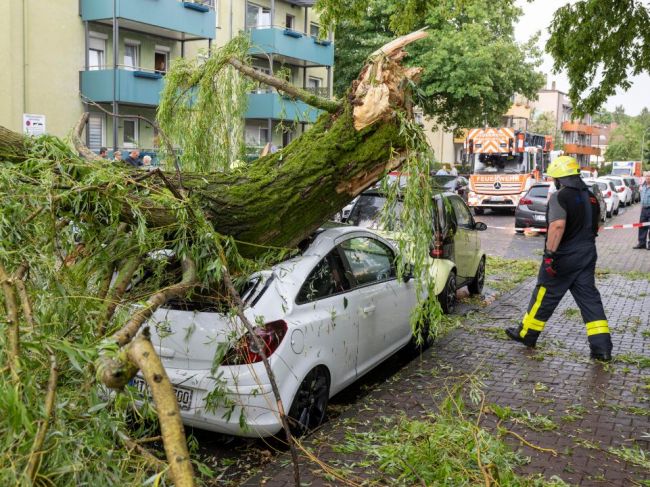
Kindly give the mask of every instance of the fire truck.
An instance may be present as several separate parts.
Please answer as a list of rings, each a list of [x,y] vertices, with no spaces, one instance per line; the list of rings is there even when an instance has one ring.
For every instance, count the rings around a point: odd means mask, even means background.
[[[470,185],[468,197],[468,205],[474,208],[475,214],[482,214],[486,208],[496,209],[503,208],[514,210],[518,204],[519,200],[534,183],[540,180],[549,163],[550,152],[553,148],[552,137],[521,131],[508,127],[499,128],[475,128],[468,131],[465,143],[465,149],[470,169]]]

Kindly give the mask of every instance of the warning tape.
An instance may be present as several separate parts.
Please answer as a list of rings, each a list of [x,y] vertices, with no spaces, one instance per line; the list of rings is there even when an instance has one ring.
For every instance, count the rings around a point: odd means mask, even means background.
[[[621,224],[609,226],[599,227],[599,231],[605,230],[624,229],[630,229],[635,228],[646,227],[650,226],[650,222],[642,222],[644,223]],[[532,232],[547,233],[547,228],[524,227],[515,227],[514,230],[517,231],[528,232]],[[514,227],[509,227],[487,226],[491,229],[508,230],[512,230]]]

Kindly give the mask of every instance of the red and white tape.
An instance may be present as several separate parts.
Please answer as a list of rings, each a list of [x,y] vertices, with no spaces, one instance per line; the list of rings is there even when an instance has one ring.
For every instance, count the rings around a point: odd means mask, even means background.
[[[599,227],[599,231],[605,230],[624,229],[630,229],[635,228],[646,227],[650,226],[650,222],[642,222],[644,223],[621,224],[609,226]],[[524,227],[514,228],[515,232],[516,231],[529,232],[533,232],[546,233],[548,229],[544,228]],[[488,228],[492,229],[507,230],[512,230],[513,228],[509,227],[489,226]]]

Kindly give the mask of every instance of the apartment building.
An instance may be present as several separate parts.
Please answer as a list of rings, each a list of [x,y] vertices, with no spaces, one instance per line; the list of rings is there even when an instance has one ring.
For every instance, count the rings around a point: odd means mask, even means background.
[[[323,38],[317,14],[312,8],[316,0],[219,0],[217,10],[217,45],[223,45],[242,31],[251,33],[253,64],[257,70],[283,78],[295,85],[324,97],[332,97],[333,81],[334,47],[331,35]],[[283,147],[315,121],[320,112],[300,101],[295,101],[282,96],[268,86],[260,85],[250,93],[245,127],[245,141],[251,152],[251,157],[270,141],[277,148]]]
[[[565,155],[574,156],[582,166],[589,166],[593,157],[598,157],[602,154],[598,144],[592,145],[593,136],[600,132],[593,126],[591,116],[588,115],[581,119],[574,119],[572,106],[567,94],[556,89],[555,82],[553,82],[550,89],[543,89],[538,92],[538,100],[530,102],[532,107],[539,113],[550,112],[554,114],[556,125],[556,130],[562,133],[563,150]]]
[[[59,2],[44,2],[37,0],[14,0],[0,3],[0,62],[4,68],[0,73],[0,124],[19,132],[25,131],[25,114],[39,115],[45,122],[45,132],[59,136],[66,136],[84,111],[91,113],[87,131],[87,145],[97,152],[101,146],[124,151],[137,147],[147,152],[156,152],[158,142],[154,127],[138,116],[154,119],[167,69],[175,58],[196,55],[200,49],[222,45],[242,31],[251,33],[253,65],[261,71],[283,77],[295,85],[325,96],[331,96],[334,47],[331,38],[321,39],[317,15],[312,11],[314,0],[190,0],[83,0]],[[285,145],[317,118],[319,111],[301,102],[287,99],[265,86],[258,86],[249,96],[245,136],[254,153],[268,142],[279,148]]]

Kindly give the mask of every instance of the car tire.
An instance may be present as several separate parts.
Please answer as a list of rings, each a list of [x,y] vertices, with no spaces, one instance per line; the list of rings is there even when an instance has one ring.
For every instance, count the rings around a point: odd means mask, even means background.
[[[618,207],[614,210],[613,215],[615,215],[615,216],[619,214],[619,211],[620,207]]]
[[[449,275],[444,287],[441,293],[437,297],[441,307],[442,311],[446,314],[450,314],[454,312],[456,303],[456,273],[453,269]]]
[[[476,274],[473,280],[467,285],[470,294],[475,295],[480,295],[483,289],[485,280],[485,257],[482,257],[478,265]]]
[[[522,229],[515,229],[515,233],[519,234],[523,234],[524,232],[524,230]]]
[[[329,401],[330,379],[329,373],[325,367],[320,366],[312,369],[302,381],[295,395],[289,411],[288,418],[289,426],[292,434],[297,437],[303,436],[311,430],[321,425],[325,419],[327,406]]]
[[[427,349],[432,345],[434,340],[432,335],[430,333],[430,325],[427,321],[422,327],[421,331],[422,335],[422,342],[418,344],[416,336],[412,335],[410,340],[406,348],[408,354],[420,354]]]
[[[484,209],[482,208],[474,207],[474,215],[483,215],[484,213]]]
[[[607,211],[606,214],[606,218],[612,218],[612,213],[611,211]]]

